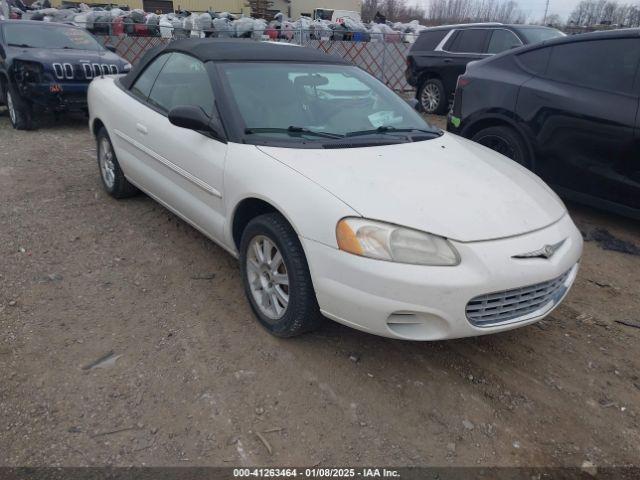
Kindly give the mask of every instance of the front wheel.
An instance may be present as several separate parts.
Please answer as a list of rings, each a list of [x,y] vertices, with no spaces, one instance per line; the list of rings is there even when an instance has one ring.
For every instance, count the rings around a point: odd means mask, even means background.
[[[279,213],[269,213],[257,217],[250,221],[243,233],[240,248],[240,262],[242,278],[246,295],[253,311],[261,325],[272,334],[279,337],[293,337],[317,328],[322,321],[305,255],[297,235],[287,221]]]
[[[117,199],[127,198],[136,194],[139,190],[127,180],[120,166],[107,131],[103,126],[99,131],[96,138],[97,142],[97,157],[102,183],[106,191],[113,197]]]
[[[6,99],[6,104],[8,111],[11,124],[16,130],[30,130],[34,127],[32,119],[31,106],[21,98],[9,85],[5,93]]]
[[[518,132],[509,127],[503,126],[495,126],[483,129],[473,135],[472,140],[493,150],[515,161],[525,167],[530,168],[531,163],[526,145],[522,139]]]

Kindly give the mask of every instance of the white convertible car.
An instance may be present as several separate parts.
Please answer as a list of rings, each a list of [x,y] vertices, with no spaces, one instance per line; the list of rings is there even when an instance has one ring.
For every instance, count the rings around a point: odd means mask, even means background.
[[[405,102],[374,77],[343,60],[311,49],[248,41],[180,40],[150,52],[125,76],[96,78],[89,87],[90,128],[97,138],[98,163],[104,188],[115,198],[124,198],[142,190],[239,258],[245,292],[258,320],[270,333],[287,338],[315,328],[324,316],[369,333],[410,340],[433,340],[487,334],[523,326],[544,318],[564,299],[577,274],[583,241],[560,199],[537,177],[516,163],[484,147],[430,126]]]

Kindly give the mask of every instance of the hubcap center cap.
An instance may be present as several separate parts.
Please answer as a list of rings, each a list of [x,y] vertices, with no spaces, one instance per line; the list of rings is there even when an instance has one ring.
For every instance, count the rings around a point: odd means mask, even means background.
[[[267,265],[265,264],[261,266],[261,271],[260,280],[263,287],[263,288],[268,289],[272,289],[273,287],[273,277]]]

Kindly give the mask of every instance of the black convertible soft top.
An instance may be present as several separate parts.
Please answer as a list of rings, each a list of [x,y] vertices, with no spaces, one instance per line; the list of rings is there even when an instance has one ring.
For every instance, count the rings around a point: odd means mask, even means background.
[[[172,42],[165,46],[154,48],[146,52],[140,61],[132,69],[128,74],[120,79],[120,83],[124,88],[129,89],[134,81],[147,65],[161,53],[170,52],[182,52],[193,56],[204,62],[211,61],[226,62],[224,61],[243,62],[287,62],[333,64],[351,65],[348,61],[336,56],[324,53],[316,49],[269,42],[262,42],[238,39],[185,39]]]

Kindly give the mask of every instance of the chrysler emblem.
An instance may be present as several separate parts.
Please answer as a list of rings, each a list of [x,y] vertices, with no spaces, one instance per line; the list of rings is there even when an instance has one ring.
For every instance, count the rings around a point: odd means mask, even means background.
[[[541,258],[548,259],[552,257],[558,249],[562,246],[566,239],[565,239],[555,244],[546,245],[541,248],[537,250],[533,251],[512,256],[512,258],[526,259],[531,258]]]

